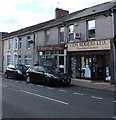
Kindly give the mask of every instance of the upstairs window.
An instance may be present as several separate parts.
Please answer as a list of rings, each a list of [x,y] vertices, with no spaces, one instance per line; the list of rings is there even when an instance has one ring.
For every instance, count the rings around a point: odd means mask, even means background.
[[[9,39],[7,44],[8,46],[8,51],[11,50],[11,40]]]
[[[20,37],[19,39],[19,49],[21,49],[22,45],[22,41]]]
[[[91,21],[87,21],[87,26],[88,28],[87,27],[88,31],[88,40],[91,39],[95,39],[95,20],[89,20]]]
[[[18,39],[15,39],[14,50],[17,50],[18,48]]]
[[[64,42],[64,27],[60,27],[59,30],[59,40],[60,44],[62,42]]]
[[[45,32],[45,45],[48,45],[50,42],[50,32],[51,31],[47,30]]]
[[[30,36],[27,36],[27,49],[30,49],[31,46],[29,42],[31,38]]]
[[[74,39],[74,25],[70,25],[69,27],[68,25],[68,41],[73,41]]]

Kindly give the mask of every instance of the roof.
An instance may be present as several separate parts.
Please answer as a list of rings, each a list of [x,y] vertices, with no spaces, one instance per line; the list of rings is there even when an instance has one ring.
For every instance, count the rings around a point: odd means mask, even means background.
[[[57,25],[62,24],[69,21],[76,19],[77,19],[91,15],[92,15],[104,12],[109,10],[115,6],[116,6],[116,2],[105,2],[107,3],[100,4],[92,7],[86,8],[82,10],[71,13],[69,15],[65,16],[55,19],[54,19],[41,23],[27,27],[21,29],[13,32],[9,33],[8,37],[15,36],[15,35],[17,36],[23,34],[32,32],[43,29],[48,29],[46,28],[51,27]]]

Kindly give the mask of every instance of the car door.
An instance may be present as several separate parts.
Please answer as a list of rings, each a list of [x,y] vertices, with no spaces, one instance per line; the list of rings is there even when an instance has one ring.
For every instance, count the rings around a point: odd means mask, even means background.
[[[38,69],[38,78],[37,78],[40,82],[44,83],[45,81],[45,73],[44,75],[45,71],[44,68],[41,66],[39,66]]]
[[[29,73],[30,76],[32,81],[37,81],[38,72],[37,71],[37,67],[33,67]]]
[[[7,71],[8,77],[13,78],[14,78],[14,76],[15,66],[10,65],[7,67]]]

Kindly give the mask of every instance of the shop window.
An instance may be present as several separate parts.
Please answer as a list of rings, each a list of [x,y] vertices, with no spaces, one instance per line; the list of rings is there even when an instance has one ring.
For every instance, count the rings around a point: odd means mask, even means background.
[[[80,78],[80,71],[81,73],[80,69],[81,71],[80,66],[80,57],[76,57],[75,56],[71,57],[71,77],[74,78]]]
[[[85,64],[86,66],[85,61],[85,57],[81,57],[81,77],[84,78],[85,76]]]
[[[59,70],[62,72],[64,72],[64,56],[59,56]]]
[[[95,39],[95,20],[89,20],[91,21],[87,21],[87,25],[88,35],[88,40]]]
[[[111,75],[110,71],[111,73],[110,68],[110,63],[109,56],[107,54],[105,57],[106,61],[105,70],[105,79],[106,81],[110,81],[111,79]]]

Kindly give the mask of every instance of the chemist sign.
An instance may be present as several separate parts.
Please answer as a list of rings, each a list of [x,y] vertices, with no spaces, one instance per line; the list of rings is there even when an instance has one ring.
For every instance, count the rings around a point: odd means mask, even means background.
[[[69,43],[68,46],[68,51],[84,51],[97,50],[110,50],[110,40],[96,40],[92,41],[84,41],[73,43]]]

